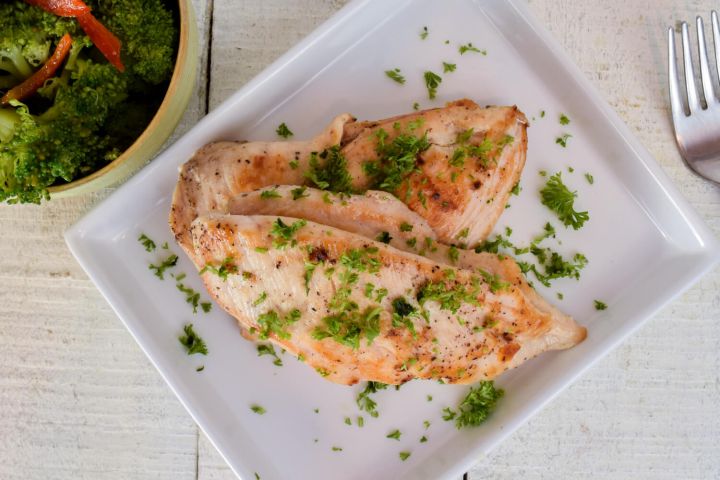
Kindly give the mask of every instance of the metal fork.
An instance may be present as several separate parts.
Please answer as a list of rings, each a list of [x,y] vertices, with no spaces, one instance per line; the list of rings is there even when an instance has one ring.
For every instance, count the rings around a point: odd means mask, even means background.
[[[673,28],[668,28],[668,57],[670,102],[676,138],[681,154],[691,170],[708,180],[720,183],[720,102],[715,93],[715,83],[711,75],[708,59],[702,18],[698,16],[696,21],[701,84],[705,107],[701,101],[696,85],[687,22],[682,22],[681,29],[687,111],[684,104],[678,74],[675,51],[675,33]],[[711,15],[717,76],[720,80],[720,30],[717,13],[713,10]]]

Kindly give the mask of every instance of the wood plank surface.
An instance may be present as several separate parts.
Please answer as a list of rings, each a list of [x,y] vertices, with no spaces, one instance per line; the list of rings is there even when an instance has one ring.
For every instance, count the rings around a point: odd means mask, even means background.
[[[0,206],[0,421],[0,479],[228,479],[235,478],[208,440],[204,437],[66,249],[61,233],[108,194],[109,190],[74,199],[56,200],[42,206]],[[480,459],[469,475],[470,479],[491,478],[720,478],[720,270],[716,269],[662,312],[490,455]],[[707,16],[715,3],[707,0],[610,0],[590,3],[567,0],[529,0],[530,7],[650,151],[716,234],[720,236],[720,189],[692,175],[683,165],[673,141],[666,100],[665,27],[680,19],[692,20],[697,13]],[[188,130],[194,123],[341,7],[346,2],[329,0],[194,0],[201,36],[201,57],[196,94],[174,138]]]

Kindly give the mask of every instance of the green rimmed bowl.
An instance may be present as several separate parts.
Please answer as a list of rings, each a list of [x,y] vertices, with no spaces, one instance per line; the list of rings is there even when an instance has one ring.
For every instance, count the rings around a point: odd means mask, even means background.
[[[150,123],[132,145],[113,161],[100,169],[86,176],[65,184],[49,187],[51,198],[64,198],[88,193],[111,186],[124,180],[140,168],[156,154],[175,129],[187,107],[195,86],[196,70],[198,62],[198,32],[191,0],[178,0],[178,6],[180,29],[177,56],[172,76],[163,100]]]

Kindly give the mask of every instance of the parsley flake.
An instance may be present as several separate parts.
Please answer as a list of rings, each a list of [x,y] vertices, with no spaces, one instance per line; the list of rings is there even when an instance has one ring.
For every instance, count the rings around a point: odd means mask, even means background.
[[[400,451],[402,452],[399,452],[399,457],[402,461],[406,461],[411,455],[411,452],[404,451]]]
[[[472,43],[468,43],[467,45],[461,45],[459,48],[459,53],[462,55],[468,52],[479,53],[483,55],[487,55],[487,51],[485,50],[481,50],[475,47]]]
[[[442,81],[442,77],[436,74],[431,71],[425,71],[424,76],[425,84],[428,91],[428,95],[431,100],[435,98],[438,87]]]
[[[147,265],[149,269],[155,273],[153,274],[159,278],[159,279],[164,280],[164,274],[167,269],[172,268],[176,266],[178,259],[178,255],[172,254],[157,265],[151,264]]]
[[[386,438],[398,440],[399,441],[400,440],[401,432],[397,429],[396,429],[387,435],[386,434]]]
[[[385,72],[386,76],[387,76],[394,81],[400,84],[404,84],[406,80],[404,76],[399,72],[401,72],[399,68],[396,68],[392,70],[386,70]]]
[[[571,135],[566,133],[556,138],[555,143],[563,147],[564,148],[566,148],[568,139],[573,136]]]
[[[605,310],[607,309],[607,305],[603,302],[598,300],[594,300],[594,305],[596,310],[600,311]]]
[[[147,252],[151,252],[155,250],[156,249],[156,245],[154,241],[147,236],[146,234],[142,233],[138,238],[138,240],[143,246]]]
[[[250,406],[250,409],[255,413],[259,415],[263,415],[266,413],[266,409],[260,405],[254,404]]]
[[[379,382],[369,381],[363,391],[359,393],[356,399],[356,403],[361,411],[366,411],[371,417],[376,418],[380,415],[377,409],[377,403],[370,395],[377,393],[379,390],[383,390],[387,388],[387,385]]]
[[[581,228],[588,219],[589,221],[589,215],[587,211],[581,212],[574,211],[574,200],[578,194],[569,190],[562,181],[561,173],[559,172],[549,178],[545,187],[540,191],[542,203],[556,213],[565,226],[571,226],[575,230]]]
[[[424,40],[428,37],[429,33],[428,28],[427,26],[424,26],[420,34],[420,38],[423,40]]]
[[[306,193],[307,187],[303,186],[299,187],[298,187],[291,190],[292,198],[294,200],[298,200],[304,198],[309,197],[309,193]]]
[[[293,133],[284,122],[277,127],[276,131],[277,135],[286,139],[294,135]]]
[[[270,189],[263,190],[260,195],[260,198],[264,200],[269,199],[280,198],[281,196],[277,191],[277,187],[274,187]]]
[[[258,356],[262,356],[266,355],[270,356],[274,358],[273,364],[280,367],[283,366],[283,362],[277,354],[272,344],[258,344],[257,347]]]
[[[198,354],[207,355],[208,351],[207,347],[204,341],[193,329],[193,324],[186,324],[183,328],[185,335],[178,338],[179,342],[184,346],[188,355]]]
[[[454,72],[456,69],[456,64],[449,63],[445,62],[441,62],[443,63],[443,73],[447,73]]]

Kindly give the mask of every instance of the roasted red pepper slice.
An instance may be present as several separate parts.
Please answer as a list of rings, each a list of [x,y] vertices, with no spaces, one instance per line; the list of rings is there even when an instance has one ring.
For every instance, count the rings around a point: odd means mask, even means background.
[[[45,10],[58,16],[71,17],[76,17],[82,14],[89,12],[90,8],[81,0],[25,0],[28,4],[40,7]]]
[[[20,84],[9,90],[0,100],[0,104],[7,105],[12,100],[23,100],[34,94],[48,79],[52,78],[67,56],[70,50],[72,44],[72,40],[70,34],[65,34],[59,41],[53,54],[40,69]]]
[[[77,17],[79,24],[94,44],[112,65],[114,65],[121,73],[125,69],[120,57],[121,41],[91,14],[88,12]]]

